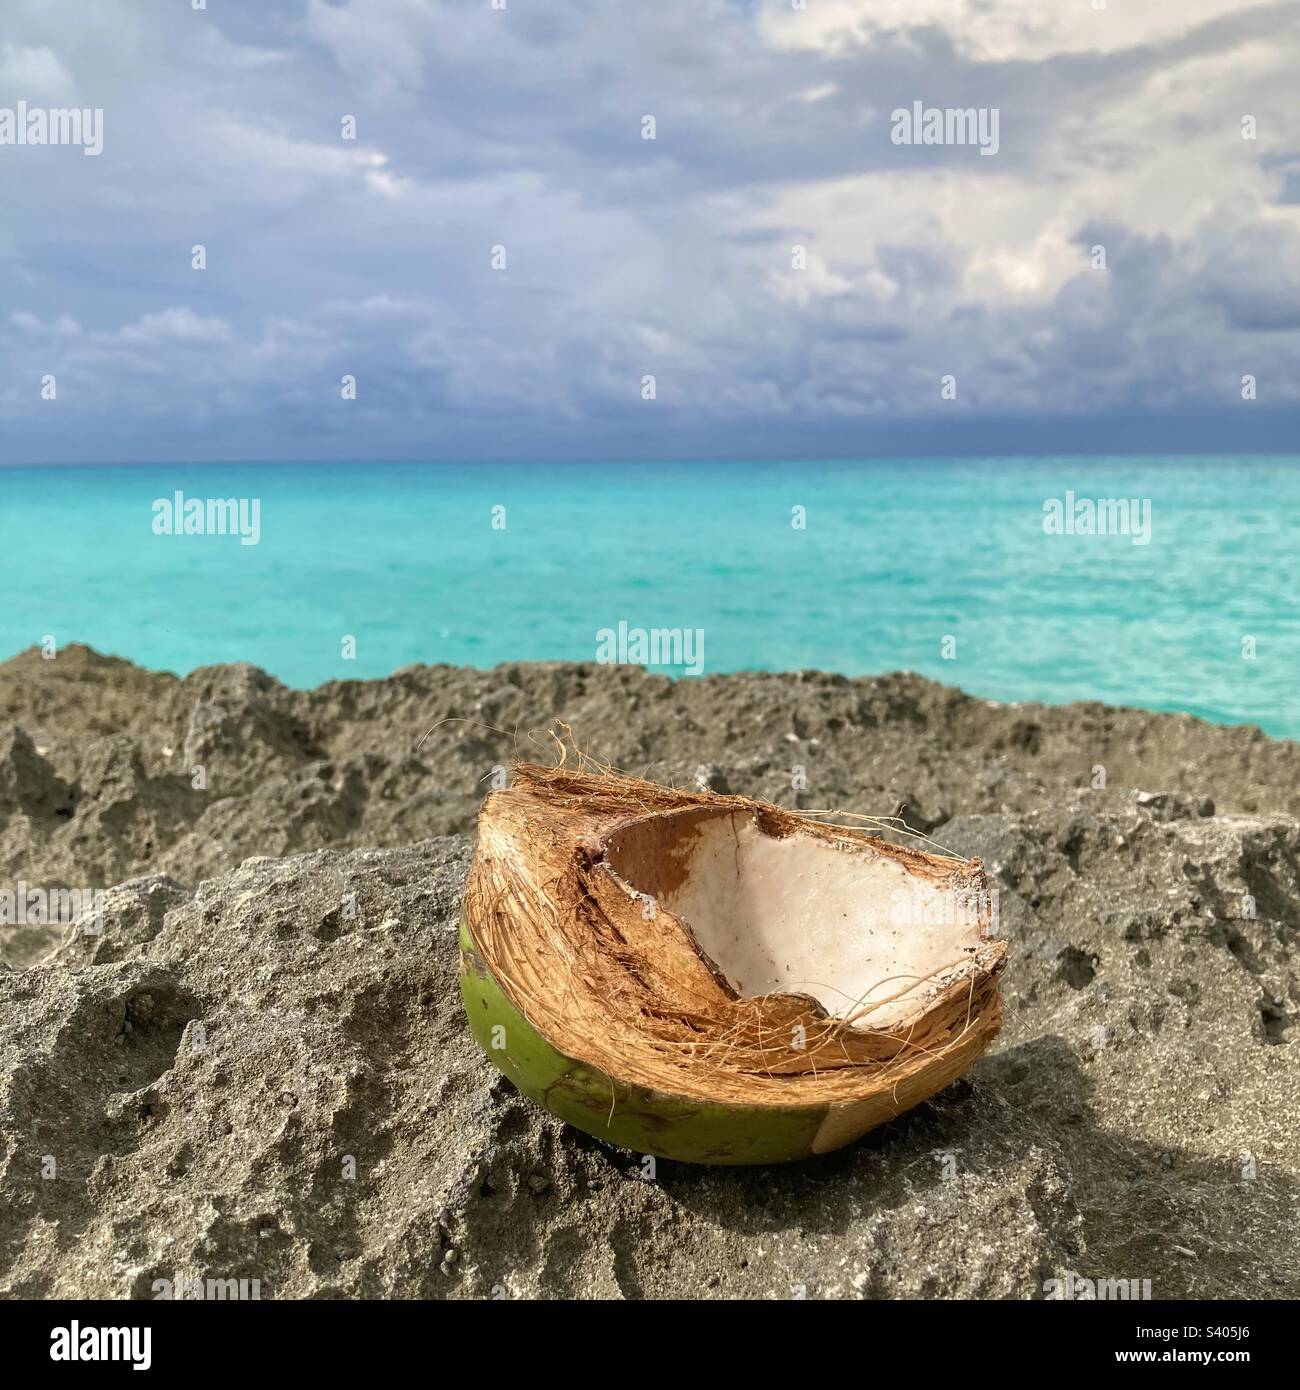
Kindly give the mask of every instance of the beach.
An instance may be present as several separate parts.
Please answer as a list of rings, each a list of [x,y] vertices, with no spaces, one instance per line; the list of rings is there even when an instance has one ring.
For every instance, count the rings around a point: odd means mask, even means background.
[[[0,887],[101,893],[101,921],[0,927],[0,1122],[8,1136],[0,1172],[0,1295],[155,1298],[163,1281],[258,1279],[259,1297],[1041,1297],[1076,1280],[1149,1280],[1152,1298],[1295,1298],[1300,1290],[1293,1217],[1300,1191],[1297,932],[1300,928],[1300,746],[1245,727],[1103,705],[995,704],[913,674],[742,673],[673,681],[631,666],[563,663],[407,667],[387,677],[293,690],[251,665],[205,666],[180,679],[70,645],[48,661],[36,647],[0,665]],[[965,1078],[845,1151],[781,1168],[718,1170],[661,1162],[647,1181],[640,1158],[574,1132],[529,1104],[485,1060],[465,1028],[457,985],[456,921],[478,802],[515,760],[553,762],[565,731],[586,755],[647,778],[892,821],[949,852],[983,859],[1010,947],[1003,1034]]]

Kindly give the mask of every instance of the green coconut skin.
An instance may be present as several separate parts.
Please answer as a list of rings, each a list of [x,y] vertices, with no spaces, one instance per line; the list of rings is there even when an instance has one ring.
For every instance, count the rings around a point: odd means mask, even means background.
[[[597,1069],[563,1055],[541,1037],[512,1004],[479,953],[463,916],[460,929],[460,984],[470,1028],[486,1055],[525,1095],[571,1125],[599,1139],[637,1153],[699,1164],[736,1165],[777,1163],[805,1158],[812,1153],[814,1139],[827,1113],[827,1107],[736,1106],[657,1092],[616,1081]]]

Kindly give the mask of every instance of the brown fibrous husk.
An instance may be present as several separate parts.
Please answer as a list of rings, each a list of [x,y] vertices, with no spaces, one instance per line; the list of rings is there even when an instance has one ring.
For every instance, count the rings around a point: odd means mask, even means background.
[[[923,1071],[947,1078],[959,1072],[997,1033],[1002,1012],[996,983],[1006,960],[1006,943],[981,935],[980,947],[913,989],[917,1006],[902,1023],[873,1029],[870,1006],[840,1018],[803,993],[740,997],[698,947],[688,924],[663,908],[646,917],[644,896],[615,872],[608,859],[610,837],[640,821],[703,811],[750,815],[764,834],[815,836],[836,848],[890,856],[919,878],[987,901],[987,884],[979,863],[895,845],[862,830],[828,823],[748,797],[673,788],[591,767],[584,758],[573,768],[566,760],[557,766],[515,765],[510,787],[488,794],[479,816],[477,850],[465,890],[465,910],[475,949],[529,1024],[558,1051],[617,1079],[662,1093],[737,1104],[807,1105],[857,1100],[898,1087],[914,1091]]]

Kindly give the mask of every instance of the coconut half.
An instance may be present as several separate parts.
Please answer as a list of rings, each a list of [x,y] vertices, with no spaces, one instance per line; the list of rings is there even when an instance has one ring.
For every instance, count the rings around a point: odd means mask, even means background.
[[[461,935],[461,986],[471,1029],[489,1057],[524,1093],[579,1129],[638,1152],[697,1162],[739,1164],[789,1160],[838,1148],[931,1095],[964,1071],[996,1035],[1002,1014],[996,982],[1006,960],[1006,944],[993,938],[990,893],[978,860],[964,861],[907,848],[748,798],[668,789],[632,778],[523,764],[515,769],[511,788],[489,794],[479,814],[477,849],[465,890]]]

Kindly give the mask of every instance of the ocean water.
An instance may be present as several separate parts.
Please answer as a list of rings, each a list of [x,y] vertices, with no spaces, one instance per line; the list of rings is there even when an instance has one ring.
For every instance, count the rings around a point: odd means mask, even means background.
[[[821,668],[853,675],[907,668],[988,698],[1058,702],[1093,699],[1257,724],[1272,734],[1300,737],[1300,458],[1009,459],[840,462],[618,464],[365,464],[0,468],[0,657],[53,636],[182,674],[201,664],[249,660],[294,686],[380,675],[414,662],[490,665],[509,660],[597,659],[601,629],[700,631],[703,672]],[[257,500],[261,535],[254,546],[228,535],[156,534],[154,502],[184,496]],[[1046,533],[1044,503],[1134,498],[1130,532],[1148,516],[1149,536]]]

